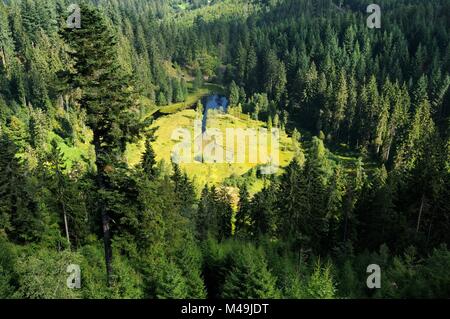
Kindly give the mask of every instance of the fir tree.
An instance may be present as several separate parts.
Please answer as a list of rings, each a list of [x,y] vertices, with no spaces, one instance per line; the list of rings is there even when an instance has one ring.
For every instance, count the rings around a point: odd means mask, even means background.
[[[142,160],[141,162],[142,168],[147,176],[147,177],[151,178],[155,178],[157,175],[157,169],[156,165],[157,163],[155,157],[156,155],[151,144],[151,140],[146,140],[145,147],[145,151],[142,156]]]
[[[265,259],[258,250],[249,245],[245,245],[235,253],[231,262],[231,266],[227,275],[226,275],[222,293],[222,298],[242,298],[246,299],[261,298],[265,298],[267,299],[279,297],[279,292],[276,287],[274,276],[269,272]]]
[[[87,112],[87,125],[93,130],[93,144],[95,149],[97,173],[96,177],[99,197],[99,212],[101,216],[105,247],[105,256],[108,283],[111,283],[112,270],[111,266],[112,252],[110,244],[111,239],[110,210],[107,199],[108,193],[111,188],[109,175],[120,166],[127,142],[133,141],[139,134],[140,127],[138,121],[132,89],[119,67],[117,59],[117,53],[115,36],[107,26],[103,16],[95,9],[86,5],[81,5],[80,8],[83,13],[83,19],[82,28],[66,29],[61,33],[70,48],[69,53],[74,62],[73,72],[67,75],[69,84],[74,88],[81,88],[80,106]]]

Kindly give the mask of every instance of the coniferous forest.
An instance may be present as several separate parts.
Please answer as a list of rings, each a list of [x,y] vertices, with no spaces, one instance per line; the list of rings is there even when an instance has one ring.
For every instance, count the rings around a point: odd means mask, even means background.
[[[381,28],[368,28],[367,0],[85,0],[0,0],[0,299],[57,298],[170,298],[268,298],[450,298],[450,2],[446,0],[377,0],[381,13]],[[163,133],[167,123],[202,113],[204,96],[217,93],[226,97],[230,107],[214,120],[279,129],[286,143],[281,146],[284,163],[276,174],[261,174],[257,165],[239,172],[232,164],[217,170],[213,164],[196,163],[194,168],[169,160]],[[378,265],[381,272],[381,287],[368,287],[368,265]],[[81,270],[81,285],[74,288],[67,283],[69,264]],[[75,27],[67,23],[78,11],[82,25]]]

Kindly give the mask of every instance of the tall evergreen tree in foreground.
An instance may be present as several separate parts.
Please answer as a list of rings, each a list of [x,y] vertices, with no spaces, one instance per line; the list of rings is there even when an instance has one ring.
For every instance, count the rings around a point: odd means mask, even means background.
[[[62,36],[69,47],[68,52],[73,60],[73,69],[63,75],[69,85],[69,89],[79,89],[81,94],[78,102],[87,115],[87,125],[93,130],[93,141],[96,157],[96,181],[98,189],[98,207],[102,222],[108,283],[111,284],[112,269],[111,262],[112,258],[110,218],[113,208],[111,202],[114,196],[111,178],[115,171],[124,165],[123,156],[127,142],[131,142],[139,135],[140,129],[138,122],[136,106],[132,88],[127,77],[120,68],[118,61],[116,42],[114,34],[108,27],[104,18],[96,9],[86,5],[80,5],[82,22],[81,28],[65,28],[62,32]]]

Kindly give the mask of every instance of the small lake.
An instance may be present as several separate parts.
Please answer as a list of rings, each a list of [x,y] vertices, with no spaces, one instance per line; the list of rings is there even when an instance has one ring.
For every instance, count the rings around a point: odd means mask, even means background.
[[[212,95],[210,95],[203,98],[202,99],[201,101],[204,109],[203,112],[202,127],[202,131],[205,132],[206,131],[206,127],[208,112],[210,110],[219,110],[223,112],[227,112],[228,107],[229,103],[228,99],[224,96],[216,94]]]

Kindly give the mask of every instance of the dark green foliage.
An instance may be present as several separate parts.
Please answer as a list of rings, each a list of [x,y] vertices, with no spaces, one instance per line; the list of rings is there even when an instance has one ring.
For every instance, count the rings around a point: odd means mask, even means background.
[[[203,84],[203,76],[201,71],[198,67],[195,71],[194,77],[195,77],[193,84],[193,88],[196,89],[200,88]]]
[[[150,141],[146,139],[145,150],[145,151],[142,156],[142,160],[141,162],[142,168],[145,173],[148,177],[149,178],[154,178],[158,175],[156,165],[157,163],[155,157],[156,156],[153,149]]]
[[[306,235],[303,230],[307,222],[307,212],[309,205],[306,190],[306,182],[303,171],[296,159],[294,159],[289,165],[281,178],[279,192],[279,196],[283,196],[284,199],[280,207],[280,227],[279,232],[284,240],[292,241],[296,247],[300,246],[302,243],[302,237]]]
[[[252,224],[251,215],[251,205],[248,191],[246,185],[244,185],[240,188],[239,195],[239,202],[237,211],[236,216],[236,220],[235,224],[236,228],[235,233],[237,237],[242,238],[250,238],[251,234],[251,222]]]
[[[1,138],[0,142],[2,151],[0,162],[0,177],[1,181],[0,192],[1,197],[0,204],[1,229],[14,239],[20,242],[40,241],[44,235],[47,225],[43,223],[42,216],[43,212],[39,207],[36,197],[30,194],[36,194],[38,190],[35,178],[19,160],[16,156],[18,149],[17,145],[4,134]]]
[[[112,281],[112,260],[110,220],[112,215],[117,212],[117,203],[121,199],[109,175],[121,166],[122,158],[127,143],[135,140],[140,135],[140,127],[136,103],[136,98],[133,94],[133,89],[130,85],[118,62],[117,55],[116,39],[107,26],[105,20],[98,11],[88,5],[83,5],[79,8],[83,13],[83,28],[66,28],[62,33],[63,38],[68,44],[70,49],[69,54],[73,61],[73,71],[68,74],[66,78],[70,88],[81,90],[80,105],[86,112],[87,116],[86,123],[93,131],[93,141],[96,157],[96,181],[98,189],[98,210],[101,215],[105,246],[105,258],[107,269],[107,280],[110,285]]]
[[[14,267],[17,258],[17,254],[13,245],[7,241],[7,239],[4,234],[0,234],[0,298],[5,299],[12,297],[15,289],[15,281],[17,277]]]
[[[232,233],[232,228],[233,210],[231,206],[231,200],[230,195],[226,188],[217,188],[213,185],[210,189],[206,184],[202,192],[198,207],[196,219],[196,227],[198,238],[201,240],[205,240],[210,237],[221,240],[231,237]]]
[[[268,271],[265,259],[261,252],[249,245],[244,244],[236,250],[230,258],[228,272],[225,276],[223,289],[221,297],[226,298],[259,299],[269,299],[279,297],[280,295],[275,285],[275,277]]]
[[[275,179],[271,179],[263,189],[253,197],[250,206],[250,234],[253,238],[257,238],[260,236],[273,236],[277,233],[278,199],[277,184]]]
[[[63,156],[54,139],[51,144],[52,148],[47,157],[48,169],[43,176],[46,180],[45,182],[48,186],[48,202],[55,212],[61,212],[59,219],[60,229],[64,229],[64,233],[67,240],[68,249],[72,245],[77,246],[83,243],[89,234],[89,224],[85,222],[89,217],[86,205],[83,201],[86,196],[85,191],[77,176],[73,174],[72,178],[67,175]]]
[[[1,1],[0,6],[0,298],[449,298],[450,193],[449,90],[450,83],[449,6],[446,0],[383,1],[383,32],[366,28],[366,1],[346,0],[341,11],[329,1],[286,0],[274,1],[115,1],[82,1],[82,29],[66,29],[66,1],[47,0]],[[256,169],[242,176],[233,176],[221,185],[196,185],[182,166],[157,163],[152,145],[153,131],[149,129],[140,165],[130,168],[125,157],[127,145],[138,140],[151,113],[163,105],[188,101],[187,96],[212,87],[209,82],[225,87],[231,106],[229,116],[252,117],[287,132],[294,142],[286,146],[295,158],[274,177],[255,175]],[[81,264],[82,290],[70,290],[65,287],[66,268],[69,263]],[[366,266],[379,263],[382,271],[382,289],[368,290]],[[200,100],[195,109],[203,113]]]

